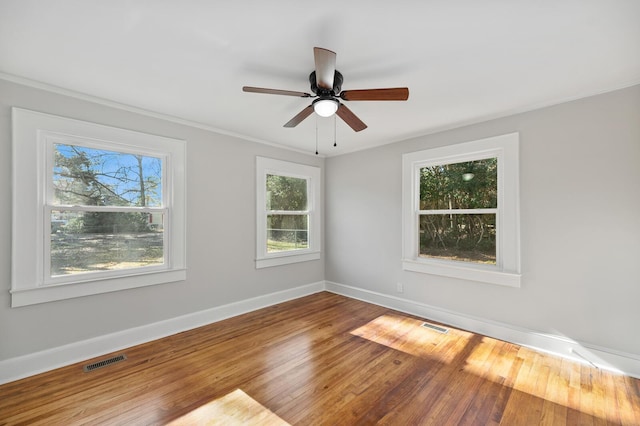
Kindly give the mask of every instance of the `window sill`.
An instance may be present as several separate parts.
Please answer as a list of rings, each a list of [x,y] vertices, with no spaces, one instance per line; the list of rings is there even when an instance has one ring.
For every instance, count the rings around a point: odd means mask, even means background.
[[[501,271],[497,269],[487,269],[480,267],[468,267],[452,263],[443,263],[428,262],[411,259],[404,259],[402,263],[404,270],[427,274],[444,276],[448,277],[492,284],[516,288],[520,288],[521,274]]]
[[[304,252],[306,253],[280,255],[272,257],[256,259],[256,269],[258,269],[289,264],[294,263],[316,260],[320,259],[320,252]]]
[[[97,280],[85,282],[80,282],[60,285],[11,290],[11,307],[17,307],[24,306],[72,298],[80,297],[117,291],[140,287],[186,280],[186,269],[174,269],[174,270],[133,275],[122,277]]]

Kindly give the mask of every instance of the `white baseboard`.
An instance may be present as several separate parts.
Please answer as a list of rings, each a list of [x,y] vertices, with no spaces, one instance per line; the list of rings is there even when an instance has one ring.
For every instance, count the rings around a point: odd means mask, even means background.
[[[640,356],[583,343],[561,336],[540,333],[510,325],[482,319],[397,297],[332,282],[326,281],[314,283],[229,304],[158,322],[22,356],[0,361],[0,385],[57,368],[83,361],[215,322],[283,302],[316,293],[324,290],[442,323],[473,332],[568,358],[580,362],[586,362],[601,368],[640,379]]]
[[[233,303],[142,326],[81,341],[23,356],[0,361],[0,384],[6,383],[64,366],[72,364],[178,333],[262,308],[319,292],[324,290],[324,282],[318,282]]]
[[[586,362],[600,368],[640,379],[640,356],[580,342],[561,336],[541,333],[511,325],[474,317],[397,297],[332,282],[326,281],[324,286],[327,291],[389,308],[487,336],[567,358],[580,362]]]

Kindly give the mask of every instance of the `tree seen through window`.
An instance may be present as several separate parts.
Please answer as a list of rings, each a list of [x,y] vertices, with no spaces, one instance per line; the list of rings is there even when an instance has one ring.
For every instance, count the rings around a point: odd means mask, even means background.
[[[496,264],[496,215],[498,194],[497,189],[497,158],[488,158],[479,160],[447,164],[441,164],[420,168],[419,231],[419,255],[427,257],[492,264]]]
[[[156,265],[164,262],[163,246],[162,177],[162,159],[150,156],[112,151],[68,144],[54,144],[52,181],[53,187],[53,205],[57,207],[51,210],[51,276]]]
[[[271,174],[267,174],[266,178],[267,228],[267,252],[278,252],[308,248],[308,218],[307,179]]]

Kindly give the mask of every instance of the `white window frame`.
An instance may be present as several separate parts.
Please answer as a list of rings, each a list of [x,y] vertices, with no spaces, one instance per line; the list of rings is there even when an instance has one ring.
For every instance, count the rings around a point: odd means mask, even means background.
[[[262,268],[320,259],[321,253],[321,206],[320,202],[321,190],[321,169],[318,167],[257,156],[256,161],[256,268]],[[303,179],[307,180],[307,209],[304,213],[308,215],[308,248],[272,253],[267,253],[267,215],[274,212],[267,210],[266,175],[274,175],[285,176]],[[290,212],[281,212],[285,214]]]
[[[12,108],[13,156],[12,280],[11,289],[11,306],[15,307],[104,293],[145,286],[186,280],[186,180],[185,171],[186,141],[136,132],[18,108]],[[163,162],[163,204],[160,209],[147,209],[165,214],[164,248],[166,261],[161,265],[104,272],[75,274],[51,278],[49,273],[50,257],[50,210],[65,207],[51,204],[52,196],[53,147],[56,142],[127,153],[132,153],[161,158]],[[82,207],[71,207],[76,210]]]
[[[402,264],[404,270],[513,287],[520,287],[521,276],[520,271],[519,174],[519,133],[513,133],[475,141],[403,154],[403,257]],[[497,157],[498,202],[496,212],[496,265],[489,265],[470,262],[419,257],[420,169],[440,164],[449,164],[477,160]]]

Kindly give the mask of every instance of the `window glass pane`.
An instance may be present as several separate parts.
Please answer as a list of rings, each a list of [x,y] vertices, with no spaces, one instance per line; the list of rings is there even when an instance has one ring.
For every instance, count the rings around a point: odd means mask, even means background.
[[[497,208],[497,158],[488,159],[425,167],[420,169],[420,210],[461,209],[488,208]]]
[[[308,215],[267,215],[267,252],[275,252],[295,250],[308,248]]]
[[[303,211],[307,210],[307,179],[284,176],[267,174],[266,179],[266,210],[296,211]]]
[[[451,260],[491,264],[496,264],[496,239],[495,214],[435,214],[433,215],[420,215],[419,230],[420,235],[419,256]]]
[[[144,206],[157,207],[162,206],[162,159],[148,156],[118,152],[73,145],[54,144],[54,168],[53,172],[54,204],[98,206]]]
[[[121,212],[99,212],[51,211],[51,276],[56,276],[88,272],[118,270],[164,264],[163,230],[163,213]]]

